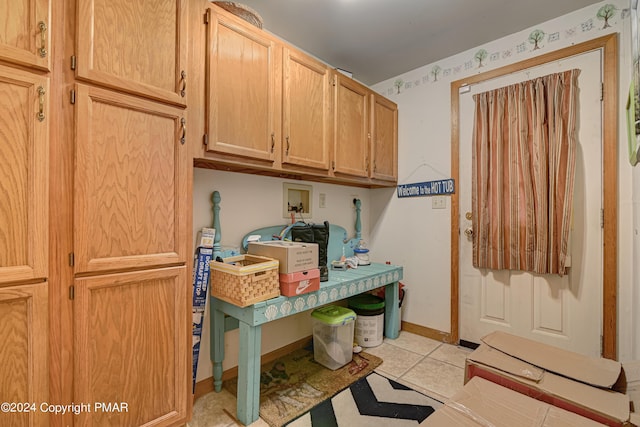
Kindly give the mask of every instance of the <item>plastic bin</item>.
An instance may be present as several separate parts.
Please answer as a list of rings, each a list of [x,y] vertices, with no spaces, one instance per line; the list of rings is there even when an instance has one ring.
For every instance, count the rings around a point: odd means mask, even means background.
[[[356,343],[363,347],[375,347],[383,343],[384,320],[385,302],[382,297],[366,293],[349,298],[348,305],[357,315],[354,334]]]
[[[324,306],[313,311],[311,315],[313,327],[313,339],[314,357],[315,361],[332,370],[338,369],[351,361],[353,354],[353,348],[354,326],[356,318],[356,314],[351,310],[347,308],[339,306]]]

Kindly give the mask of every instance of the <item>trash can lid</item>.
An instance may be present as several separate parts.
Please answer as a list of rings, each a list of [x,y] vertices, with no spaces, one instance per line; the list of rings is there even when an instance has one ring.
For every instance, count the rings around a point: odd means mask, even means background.
[[[327,324],[334,325],[343,325],[355,320],[357,315],[351,310],[345,307],[329,305],[314,310],[311,314],[311,316]]]
[[[372,294],[364,293],[366,294],[360,294],[353,297],[349,298],[348,303],[349,307],[360,310],[377,310],[381,309],[385,307],[385,303],[384,299]]]

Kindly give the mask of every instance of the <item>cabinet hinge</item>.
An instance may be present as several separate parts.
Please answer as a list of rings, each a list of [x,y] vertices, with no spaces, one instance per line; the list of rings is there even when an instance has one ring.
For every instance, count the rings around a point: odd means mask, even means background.
[[[204,15],[204,24],[209,24],[210,12],[211,14],[210,10],[207,10],[205,14]]]
[[[71,285],[69,288],[69,298],[70,300],[74,300],[75,296],[75,289],[74,285]]]
[[[76,100],[76,95],[75,90],[71,90],[70,95],[70,102],[72,105],[75,104]]]
[[[600,222],[601,228],[604,229],[604,209],[601,209]]]
[[[336,86],[337,82],[337,76],[334,74],[332,78],[332,86]]]
[[[76,69],[76,57],[77,56],[73,55],[71,57],[71,69],[74,70]]]
[[[208,134],[204,134],[203,137],[203,144],[206,146],[208,146]]]
[[[69,254],[69,258],[68,256],[69,262],[69,266],[73,267],[74,265],[75,260],[74,253],[72,252],[70,253]]]
[[[601,82],[601,99],[599,100],[603,101],[604,97],[604,82]]]

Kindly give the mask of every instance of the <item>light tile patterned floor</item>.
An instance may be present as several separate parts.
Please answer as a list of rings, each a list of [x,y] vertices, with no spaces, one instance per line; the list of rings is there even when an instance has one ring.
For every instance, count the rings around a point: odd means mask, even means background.
[[[446,344],[408,332],[402,331],[396,340],[385,339],[379,347],[364,349],[368,352],[382,358],[383,362],[376,371],[399,382],[439,400],[444,400],[463,387],[464,363],[466,356],[471,350]],[[192,420],[188,423],[188,427],[228,427],[241,425],[235,420],[236,406],[235,397],[224,390],[220,393],[210,393],[199,398],[194,404]],[[269,427],[266,423],[261,419],[250,425],[252,427]]]

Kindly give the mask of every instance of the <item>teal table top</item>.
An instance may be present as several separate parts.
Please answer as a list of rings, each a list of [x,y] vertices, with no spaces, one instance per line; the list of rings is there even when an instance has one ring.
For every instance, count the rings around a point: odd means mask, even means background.
[[[315,308],[322,305],[345,299],[351,296],[363,293],[402,279],[403,270],[401,266],[375,263],[369,265],[361,266],[355,269],[349,269],[345,271],[329,270],[329,280],[321,283],[318,291],[291,297],[281,296],[257,303],[243,308],[212,297],[212,301],[217,309],[243,322],[253,326],[259,325]]]

